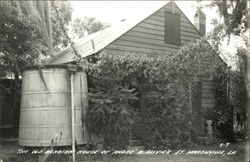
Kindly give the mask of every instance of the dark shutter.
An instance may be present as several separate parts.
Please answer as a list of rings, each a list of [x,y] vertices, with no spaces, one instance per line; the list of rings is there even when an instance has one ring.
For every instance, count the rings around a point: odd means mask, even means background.
[[[165,43],[169,43],[167,44],[171,43],[172,37],[172,32],[171,34],[172,27],[171,22],[172,18],[172,14],[171,13],[166,11],[165,14]]]
[[[176,13],[172,14],[174,13],[167,11],[165,13],[165,43],[170,44],[178,45],[182,44],[179,42],[181,42],[180,37],[180,15]]]

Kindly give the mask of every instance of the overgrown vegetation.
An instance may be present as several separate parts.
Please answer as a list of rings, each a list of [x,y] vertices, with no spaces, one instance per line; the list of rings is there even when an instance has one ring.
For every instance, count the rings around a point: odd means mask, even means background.
[[[238,112],[245,117],[246,105],[244,98],[246,97],[246,92],[243,73],[236,71],[227,71],[227,66],[214,52],[205,40],[200,40],[182,48],[179,52],[167,53],[155,53],[151,55],[125,52],[109,50],[105,50],[94,56],[85,60],[84,65],[88,64],[88,72],[92,86],[90,90],[90,109],[88,113],[88,125],[92,133],[94,133],[104,138],[104,148],[119,149],[128,147],[132,124],[140,120],[144,120],[146,132],[143,145],[150,149],[159,149],[179,147],[194,141],[195,133],[193,129],[192,116],[190,111],[189,92],[189,83],[197,79],[195,75],[210,75],[215,80],[215,90],[216,106],[206,115],[210,115],[209,119],[213,119],[216,138],[225,139],[234,138],[232,119],[233,112]],[[144,119],[138,119],[140,114],[143,110],[144,115]],[[228,84],[231,84],[230,91],[231,96],[229,99]],[[136,100],[140,100],[140,104],[136,104]],[[228,76],[231,78],[229,83]]]
[[[130,87],[129,83],[125,82],[126,74],[124,67],[126,63],[122,63],[118,64],[111,58],[104,57],[101,61],[95,68],[88,71],[90,76],[89,80],[94,86],[90,90],[90,109],[88,113],[87,119],[87,123],[90,129],[91,133],[95,134],[99,137],[104,137],[104,148],[108,150],[111,149],[123,149],[127,146],[129,141],[132,123],[133,123],[136,115],[136,108],[131,105],[137,100],[136,94],[136,90]]]
[[[238,69],[233,69],[229,68],[220,66],[216,68],[216,73],[214,78],[215,84],[215,88],[216,106],[212,113],[213,119],[216,124],[215,129],[217,132],[217,137],[222,140],[233,141],[238,137],[237,134],[243,137],[246,135],[246,124],[247,116],[246,118],[247,110],[247,99],[246,78],[245,80],[246,75],[245,71],[246,65],[246,58],[245,58],[247,51],[243,50],[238,50],[238,55],[240,56],[238,62]],[[240,129],[238,130],[239,125],[240,125]]]
[[[104,141],[105,147],[116,148],[127,147],[132,124],[136,119],[136,114],[143,108],[148,116],[145,118],[148,120],[146,124],[147,134],[145,141],[148,148],[161,148],[181,145],[186,142],[191,131],[192,125],[191,120],[190,107],[188,99],[188,83],[195,79],[194,75],[209,74],[213,74],[214,66],[222,60],[217,60],[212,50],[205,40],[200,40],[183,48],[179,52],[167,53],[156,53],[152,55],[148,55],[144,54],[140,55],[126,52],[106,50],[88,60],[94,60],[95,63],[88,63],[88,73],[90,78],[90,82],[94,85],[90,92],[90,109],[88,113],[88,124],[91,131],[100,136],[104,137]],[[137,89],[141,92],[146,90],[150,93],[140,93],[139,97],[140,101],[143,97],[144,107],[133,107],[133,100],[136,99],[136,93]],[[157,95],[148,95],[155,91]],[[83,62],[86,66],[87,61]]]
[[[146,124],[147,128],[147,133],[144,138],[146,144],[146,148],[151,149],[159,149],[174,148],[179,147],[191,142],[189,138],[191,138],[192,129],[191,114],[188,95],[188,83],[183,81],[178,82],[167,82],[166,85],[163,81],[160,86],[151,91],[156,93],[152,95],[148,94],[143,101],[145,103],[144,105],[148,115],[147,116],[148,121]]]

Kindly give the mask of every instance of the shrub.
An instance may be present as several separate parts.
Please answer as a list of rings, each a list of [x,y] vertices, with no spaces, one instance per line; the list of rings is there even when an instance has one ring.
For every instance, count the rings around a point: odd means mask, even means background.
[[[132,123],[138,118],[137,114],[140,108],[132,106],[138,96],[136,92],[140,91],[140,100],[145,103],[139,107],[146,109],[148,115],[146,124],[147,130],[147,136],[144,143],[148,148],[167,148],[182,145],[190,141],[190,134],[192,134],[192,122],[188,97],[188,83],[193,81],[196,78],[191,76],[206,74],[210,74],[214,72],[215,60],[216,57],[207,42],[202,39],[196,42],[184,47],[178,52],[167,53],[157,52],[151,55],[126,52],[111,50],[105,50],[94,56],[85,60],[82,60],[82,64],[87,68],[89,79],[93,86],[90,90],[90,106],[87,118],[87,122],[89,127],[92,132],[104,138],[104,144],[106,148],[126,148],[131,132]],[[157,96],[151,96],[144,92],[144,90],[156,92]]]

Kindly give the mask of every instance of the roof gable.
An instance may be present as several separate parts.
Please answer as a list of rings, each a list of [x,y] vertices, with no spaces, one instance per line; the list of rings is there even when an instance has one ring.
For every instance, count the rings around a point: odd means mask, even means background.
[[[85,37],[75,45],[76,48],[82,56],[82,57],[86,57],[95,53],[98,52],[106,47],[109,47],[109,45],[112,45],[120,39],[125,36],[127,36],[126,33],[128,33],[132,31],[143,23],[144,23],[149,20],[147,18],[151,17],[160,13],[164,11],[161,10],[165,10],[166,6],[171,3],[164,1],[162,1],[162,2],[155,6],[156,7],[151,8],[142,14],[134,17],[134,19],[121,22],[118,24],[110,27],[98,32]],[[75,60],[75,55],[73,52],[73,48],[69,47],[58,54],[52,58],[49,62],[51,64],[57,64],[71,62]],[[185,25],[189,25],[194,31],[195,29],[199,36],[201,36],[199,32],[183,13],[178,7],[175,3],[178,10],[178,12],[182,12],[182,19],[186,19],[184,20],[189,22]],[[174,48],[178,49],[179,47],[175,46]]]
[[[178,7],[176,4],[172,6],[170,2],[146,18],[139,23],[128,31],[115,40],[109,45],[105,48],[108,49],[123,50],[140,53],[155,53],[155,51],[169,52],[178,51],[181,47],[190,43],[194,42],[202,37],[198,30],[195,27],[188,19]],[[165,17],[166,12],[171,13],[173,9],[174,14],[175,12],[179,17],[178,26],[180,27],[178,33],[173,33],[174,37],[175,34],[179,35],[179,39],[180,43],[177,44],[173,43],[166,43],[165,38],[169,36],[166,33],[166,22],[175,26],[174,22],[169,19]],[[170,32],[174,32],[174,30],[170,29]],[[170,36],[170,40],[172,39]]]

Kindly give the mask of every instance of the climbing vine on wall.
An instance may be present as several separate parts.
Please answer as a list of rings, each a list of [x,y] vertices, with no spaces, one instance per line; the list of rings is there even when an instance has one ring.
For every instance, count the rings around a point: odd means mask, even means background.
[[[209,74],[213,73],[213,67],[216,62],[215,59],[216,58],[211,48],[205,40],[200,40],[182,48],[177,52],[168,53],[160,52],[156,52],[153,54],[144,54],[110,50],[105,50],[94,56],[81,61],[86,68],[89,76],[89,81],[92,86],[90,89],[90,106],[87,119],[88,126],[92,132],[104,138],[104,147],[117,149],[126,147],[129,143],[129,137],[131,133],[132,124],[138,119],[138,113],[143,106],[147,109],[148,121],[146,125],[148,137],[145,144],[150,148],[169,147],[186,140],[186,132],[191,132],[190,114],[189,110],[190,106],[188,100],[188,82],[195,78],[189,75]],[[147,95],[142,92],[145,90],[152,89],[157,91],[157,95],[153,96]],[[144,98],[146,104],[138,105],[133,103]]]

